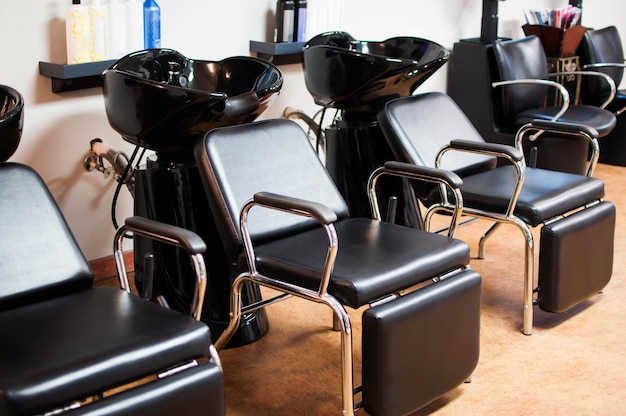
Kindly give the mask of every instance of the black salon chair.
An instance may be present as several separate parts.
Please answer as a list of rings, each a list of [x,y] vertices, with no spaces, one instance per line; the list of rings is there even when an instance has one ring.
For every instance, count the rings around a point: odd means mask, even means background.
[[[361,405],[370,415],[404,415],[412,412],[461,384],[472,374],[478,360],[481,280],[479,275],[468,268],[469,250],[466,244],[450,237],[367,218],[349,219],[347,206],[312,147],[304,130],[292,120],[279,119],[216,129],[208,132],[196,148],[195,154],[218,230],[231,263],[239,274],[232,286],[230,325],[216,342],[216,349],[224,347],[237,328],[239,317],[247,312],[290,296],[295,296],[326,305],[333,311],[335,329],[341,330],[342,381],[343,415],[352,415]],[[456,175],[442,171],[392,162],[380,169],[372,179],[372,189],[381,176],[399,176],[445,184],[454,196],[461,183]],[[345,307],[355,308],[375,304],[362,314],[362,403],[355,406],[351,323]],[[242,308],[241,290],[249,282],[278,290],[282,295]],[[406,292],[417,285],[425,285],[414,291]],[[377,206],[375,195],[371,193],[373,206]],[[242,368],[224,371],[246,371]]]
[[[552,134],[538,144],[535,140],[539,134],[533,133],[514,141],[522,140],[525,155],[529,165],[573,173],[592,174],[597,161],[599,148],[597,141],[611,132],[616,124],[615,115],[602,108],[609,100],[599,107],[572,103],[567,89],[561,84],[549,79],[569,75],[599,78],[614,90],[613,80],[604,74],[588,71],[577,71],[549,73],[547,60],[541,40],[534,35],[519,39],[498,41],[492,44],[500,79],[494,83],[494,110],[498,113],[494,116],[500,132],[512,136],[525,134],[529,131],[519,129],[533,120],[557,121],[566,123],[586,125],[598,132],[598,139],[589,137],[583,130],[578,135],[582,140],[572,140],[571,134],[564,138],[557,134]],[[560,93],[560,105],[554,105],[554,88]]]
[[[212,346],[208,326],[197,321],[199,308],[192,310],[193,317],[170,310],[120,289],[111,287],[92,287],[93,274],[46,185],[34,170],[22,164],[7,162],[0,164],[0,225],[3,235],[0,247],[0,415],[174,415],[224,415],[223,382],[218,356]],[[169,226],[131,217],[120,231],[120,238],[129,231],[186,248],[197,267],[198,299],[202,299],[206,279],[201,255],[206,246],[195,234]],[[128,278],[121,272],[124,285],[128,289]]]
[[[533,326],[533,304],[537,302],[541,309],[551,312],[563,312],[600,291],[609,282],[612,272],[615,219],[615,206],[604,200],[604,185],[602,181],[588,176],[527,167],[521,149],[494,143],[486,143],[454,101],[444,93],[430,93],[389,101],[377,117],[385,136],[398,161],[459,172],[463,182],[461,189],[464,215],[495,222],[480,239],[478,258],[484,258],[485,239],[502,223],[514,224],[524,235],[526,244],[524,274],[523,319],[523,334],[531,335]],[[426,230],[434,213],[446,213],[449,209],[441,205],[439,198],[431,195],[428,190],[417,190],[428,211],[424,214]],[[540,131],[551,133],[568,125],[535,119],[526,127],[531,134]],[[534,240],[532,229],[541,226],[537,289],[535,285]],[[497,157],[502,160],[494,168],[485,170],[489,160]],[[570,130],[575,134],[585,126],[570,126]]]
[[[626,89],[617,89],[614,98],[609,100],[613,92],[604,82],[599,82],[594,78],[587,78],[583,81],[581,96],[584,102],[594,105],[610,100],[606,108],[617,116],[617,124],[614,130],[599,142],[600,150],[599,162],[623,166],[626,166],[626,119],[622,115],[626,110]],[[615,26],[609,26],[604,28],[586,31],[579,49],[579,55],[583,69],[605,73],[613,79],[616,86],[620,85],[623,79],[624,68],[626,68],[625,58],[620,34]]]

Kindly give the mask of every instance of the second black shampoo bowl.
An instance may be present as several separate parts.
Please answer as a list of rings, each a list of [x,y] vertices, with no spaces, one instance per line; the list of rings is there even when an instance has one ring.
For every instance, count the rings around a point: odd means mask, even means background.
[[[161,155],[170,154],[190,154],[197,137],[212,128],[249,122],[257,118],[269,105],[282,86],[283,78],[277,67],[260,58],[250,57],[232,57],[219,61],[207,61],[190,59],[172,49],[154,49],[135,52],[122,58],[103,73],[103,89],[106,113],[109,123],[126,141],[156,151]]]
[[[449,51],[440,45],[425,39],[410,37],[396,37],[381,41],[358,41],[346,32],[329,32],[315,36],[303,47],[303,64],[306,87],[318,105],[352,111],[375,111],[391,99],[410,95],[449,59]]]
[[[23,126],[23,113],[24,103],[22,95],[14,89],[8,86],[0,85],[0,162],[5,162],[12,156],[17,149],[20,142]]]

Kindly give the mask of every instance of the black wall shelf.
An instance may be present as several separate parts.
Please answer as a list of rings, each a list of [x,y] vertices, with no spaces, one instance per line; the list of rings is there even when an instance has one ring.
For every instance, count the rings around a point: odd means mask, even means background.
[[[256,53],[257,57],[264,59],[277,65],[293,64],[293,63],[302,63],[302,49],[306,42],[283,42],[279,43],[255,41],[250,40],[250,51]]]
[[[71,91],[82,89],[93,88],[102,86],[102,72],[116,62],[116,60],[109,60],[105,61],[78,64],[58,64],[39,61],[39,73],[44,76],[51,78],[52,91],[55,93]]]
[[[118,60],[108,60],[106,61],[94,62],[79,64],[59,64],[39,61],[39,73],[43,76],[51,78],[52,92],[58,93],[90,88],[102,87],[102,72]],[[255,53],[259,57],[275,64],[280,65],[298,63],[302,62],[302,49],[306,42],[292,42],[276,43],[270,42],[250,41],[250,51]]]

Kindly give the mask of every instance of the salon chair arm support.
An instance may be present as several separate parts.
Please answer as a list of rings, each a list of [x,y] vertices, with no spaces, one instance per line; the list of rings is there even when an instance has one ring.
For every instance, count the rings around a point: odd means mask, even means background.
[[[253,243],[249,232],[247,219],[249,211],[256,206],[277,210],[297,215],[314,218],[323,225],[327,233],[329,242],[327,255],[318,290],[317,295],[321,297],[326,295],[338,248],[338,240],[335,228],[333,224],[337,219],[335,212],[325,205],[311,201],[293,197],[267,192],[259,192],[254,195],[252,199],[246,203],[241,212],[240,219],[240,228],[245,249],[248,266],[250,273],[257,274],[256,260]],[[294,293],[300,291],[295,288]]]
[[[195,232],[175,226],[156,221],[144,217],[136,216],[126,218],[125,222],[126,228],[130,231],[155,240],[175,245],[184,249],[190,254],[200,254],[205,252],[207,247],[204,241]]]
[[[424,181],[442,183],[446,184],[451,189],[459,189],[462,185],[462,179],[456,174],[454,172],[441,169],[433,168],[395,161],[389,161],[384,164],[385,171],[395,174],[404,176],[410,179],[422,180]]]
[[[591,69],[600,68],[613,67],[617,67],[626,68],[626,61],[621,63],[617,62],[602,62],[585,64],[582,69]]]
[[[327,225],[337,221],[337,215],[329,208],[322,204],[311,201],[301,199],[267,192],[260,192],[255,194],[253,199],[255,203],[291,212],[298,213],[314,218],[322,224]]]
[[[592,138],[598,139],[599,134],[597,130],[587,125],[573,123],[557,122],[536,119],[532,121],[529,127],[549,132],[559,133],[584,134]]]
[[[202,255],[206,250],[206,244],[195,232],[172,225],[159,222],[144,217],[134,216],[126,219],[125,224],[118,229],[115,235],[114,246],[115,261],[121,288],[130,293],[130,287],[123,254],[123,241],[129,233],[179,247],[185,250],[189,255],[196,274],[196,283],[193,302],[191,306],[191,316],[200,321],[203,303],[205,295],[207,277],[206,266]]]
[[[514,147],[502,144],[486,142],[480,142],[465,140],[452,140],[448,147],[455,150],[466,151],[488,155],[500,157],[504,156],[513,162],[518,162],[524,159],[523,153],[518,149]]]
[[[557,89],[561,95],[562,103],[561,107],[557,114],[553,117],[552,121],[556,121],[566,112],[569,107],[570,103],[570,96],[568,90],[560,83],[553,81],[541,79],[517,79],[515,80],[501,81],[493,82],[491,87],[496,88],[506,86],[524,84],[528,84],[543,85]]]
[[[463,205],[463,201],[460,189],[463,183],[462,179],[458,175],[453,172],[437,168],[432,168],[403,162],[393,161],[388,161],[381,167],[375,170],[370,176],[367,187],[370,205],[372,212],[374,218],[380,221],[382,218],[376,192],[376,186],[379,178],[384,175],[394,176],[416,181],[432,183],[438,184],[440,188],[440,194],[444,205],[449,207],[448,198],[449,194],[446,189],[454,196],[454,207],[452,208],[453,214],[450,227],[448,231],[449,236],[453,235],[459,219],[462,213]]]
[[[608,68],[626,68],[626,61],[622,63],[592,63],[584,65],[583,68],[585,70],[589,69],[591,70],[595,69]],[[626,106],[614,112],[616,115],[620,115],[626,110]],[[618,87],[616,84],[616,88]],[[617,91],[616,94],[617,96]]]
[[[512,190],[511,198],[506,212],[506,216],[511,216],[515,210],[516,204],[524,182],[524,171],[526,166],[522,150],[511,146],[495,143],[477,142],[465,140],[452,140],[448,145],[443,147],[436,156],[435,166],[439,167],[444,154],[449,151],[460,151],[473,153],[492,156],[508,159],[515,168],[517,173],[517,177],[515,185]]]
[[[535,133],[528,136],[530,141],[535,141],[541,138],[545,132],[558,134],[562,136],[569,135],[577,138],[581,138],[588,141],[590,147],[589,164],[586,175],[591,177],[592,176],[598,161],[600,151],[598,141],[599,134],[597,130],[587,125],[565,122],[543,120],[535,119],[520,128],[516,135],[516,146],[521,149],[524,137],[529,133]],[[530,166],[534,165],[531,162]]]
[[[567,72],[560,72],[550,73],[548,77],[554,77],[575,75],[586,76],[598,77],[602,79],[607,83],[609,87],[611,92],[609,96],[600,106],[603,110],[614,98],[616,94],[617,90],[614,80],[608,75],[600,72],[592,71],[569,71]]]

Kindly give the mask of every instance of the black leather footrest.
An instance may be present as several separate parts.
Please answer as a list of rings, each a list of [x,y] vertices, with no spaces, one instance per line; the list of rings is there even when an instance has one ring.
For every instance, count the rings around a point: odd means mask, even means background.
[[[578,212],[568,217],[545,226],[541,230],[538,285],[539,289],[538,304],[542,310],[558,313],[565,311],[602,290],[608,283],[612,274],[614,250],[614,235],[616,215],[615,205],[606,201],[598,205]]]
[[[149,383],[99,400],[83,407],[70,411],[67,415],[78,416],[104,415],[131,416],[141,415],[162,416],[178,415],[193,416],[210,416],[223,415],[225,411],[223,381],[223,377],[218,367],[209,361],[197,366]]]
[[[478,362],[479,349],[481,287],[481,277],[473,271],[466,270],[395,300],[366,310],[362,316],[363,330],[362,350],[363,368],[363,407],[371,416],[405,415],[416,410],[461,384],[470,377]]]

